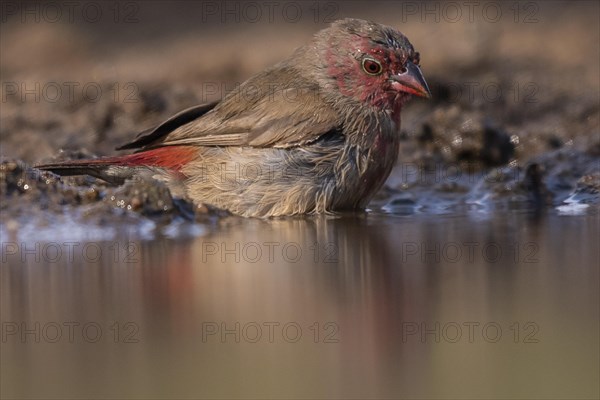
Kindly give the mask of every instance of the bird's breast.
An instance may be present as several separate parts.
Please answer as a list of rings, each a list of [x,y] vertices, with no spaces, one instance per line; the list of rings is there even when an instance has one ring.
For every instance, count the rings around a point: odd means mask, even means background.
[[[351,207],[364,208],[375,194],[383,185],[387,179],[397,159],[399,151],[399,137],[395,129],[395,124],[390,124],[368,134],[364,136],[365,140],[357,144],[348,143],[338,163],[338,201],[342,202]]]

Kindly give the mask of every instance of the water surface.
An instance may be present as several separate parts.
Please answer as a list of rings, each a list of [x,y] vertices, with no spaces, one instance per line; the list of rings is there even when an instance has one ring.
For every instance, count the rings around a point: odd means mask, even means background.
[[[185,239],[155,238],[147,241],[127,232],[110,240],[68,245],[45,236],[38,242],[33,232],[26,243],[3,237],[1,276],[2,350],[2,396],[36,398],[236,398],[332,398],[561,398],[598,398],[599,354],[599,218],[595,210],[576,216],[508,210],[494,213],[473,211],[448,215],[386,215],[378,213],[306,219],[252,220],[230,217]]]

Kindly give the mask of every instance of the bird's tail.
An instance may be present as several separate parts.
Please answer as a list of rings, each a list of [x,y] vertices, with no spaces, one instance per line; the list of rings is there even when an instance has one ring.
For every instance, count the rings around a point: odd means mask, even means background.
[[[121,183],[126,179],[131,177],[142,168],[158,168],[165,169],[172,173],[183,175],[181,171],[185,165],[194,159],[197,155],[197,148],[190,146],[166,146],[127,155],[94,159],[75,160],[71,160],[54,163],[36,165],[35,168],[52,172],[62,176],[89,175],[113,183]]]

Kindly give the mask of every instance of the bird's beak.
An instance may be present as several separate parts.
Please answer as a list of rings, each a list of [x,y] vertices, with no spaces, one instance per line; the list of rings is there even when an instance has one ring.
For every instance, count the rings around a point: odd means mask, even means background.
[[[425,80],[418,66],[409,61],[406,64],[406,70],[404,73],[393,75],[389,78],[392,82],[392,86],[394,89],[420,97],[431,98],[431,93]]]

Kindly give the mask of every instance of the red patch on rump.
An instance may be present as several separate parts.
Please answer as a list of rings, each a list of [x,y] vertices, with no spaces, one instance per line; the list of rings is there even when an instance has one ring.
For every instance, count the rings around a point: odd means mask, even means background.
[[[198,149],[192,146],[166,146],[121,157],[121,165],[130,166],[150,166],[166,168],[178,172],[180,172],[183,167],[194,159],[197,154]]]
[[[164,168],[180,174],[184,166],[193,160],[197,155],[198,149],[192,146],[167,146],[158,148],[128,155],[112,157],[108,157],[92,160],[83,160],[67,163],[73,165],[79,164],[105,166],[144,167],[143,166]]]

